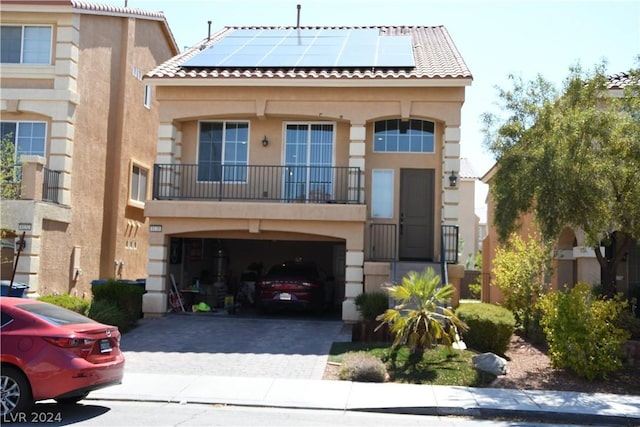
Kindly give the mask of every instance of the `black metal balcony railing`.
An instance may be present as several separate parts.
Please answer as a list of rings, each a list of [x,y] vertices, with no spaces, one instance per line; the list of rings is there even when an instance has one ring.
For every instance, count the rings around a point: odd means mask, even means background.
[[[396,224],[390,224],[372,223],[370,226],[370,259],[373,261],[394,261],[398,259],[397,246],[397,229]]]
[[[55,203],[59,203],[59,189],[60,171],[51,170],[45,167],[43,170],[43,185],[42,200]]]
[[[362,188],[360,169],[355,167],[295,166],[249,165],[219,165],[156,164],[154,168],[153,183],[153,200],[230,200],[275,201],[297,203],[316,203],[361,204],[360,196]]]
[[[1,187],[1,198],[5,200],[17,200],[23,198],[22,189],[22,178],[23,169],[21,165],[16,165],[3,171]],[[52,202],[58,204],[60,203],[59,197],[60,171],[51,170],[43,166],[42,177],[42,201]],[[23,197],[30,197],[27,194]]]
[[[459,231],[459,227],[456,225],[441,225],[442,245],[442,254],[441,258],[445,260],[449,264],[458,264],[458,255]]]

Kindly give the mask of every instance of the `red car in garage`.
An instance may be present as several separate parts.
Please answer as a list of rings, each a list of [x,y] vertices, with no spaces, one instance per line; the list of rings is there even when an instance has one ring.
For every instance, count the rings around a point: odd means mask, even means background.
[[[27,411],[35,401],[54,399],[59,403],[75,403],[87,396],[90,391],[121,383],[124,372],[124,357],[120,349],[120,333],[117,327],[102,324],[77,313],[52,304],[24,298],[0,297],[1,324],[0,333],[1,372],[0,377],[1,399],[1,414],[4,419],[11,414]]]
[[[333,296],[333,279],[325,275],[314,262],[288,261],[271,267],[267,274],[256,283],[257,305],[263,311],[270,311],[276,309],[290,309],[308,311],[320,313],[330,306]]]

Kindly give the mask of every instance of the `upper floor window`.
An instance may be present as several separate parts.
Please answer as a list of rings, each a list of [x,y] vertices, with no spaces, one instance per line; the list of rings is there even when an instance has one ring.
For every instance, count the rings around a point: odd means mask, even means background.
[[[374,152],[381,152],[406,153],[434,153],[434,122],[415,119],[411,119],[407,121],[402,121],[399,119],[391,119],[376,122],[374,128]]]
[[[151,104],[151,96],[152,92],[151,87],[150,85],[145,85],[144,98],[144,105],[146,108],[150,108]]]
[[[130,199],[134,201],[145,202],[147,196],[147,192],[148,170],[137,165],[133,163],[131,174],[131,178]]]
[[[2,25],[0,36],[0,62],[4,63],[31,64],[51,64],[52,29],[50,26],[6,25]]]
[[[249,126],[248,122],[240,122],[223,121],[219,122],[201,122],[198,149],[198,181],[231,182],[246,182],[247,176],[248,150],[248,136]]]
[[[0,134],[3,140],[8,140],[13,145],[14,151],[14,159],[15,163],[19,163],[20,155],[36,155],[45,157],[46,135],[46,122],[10,121],[2,121],[0,124]]]

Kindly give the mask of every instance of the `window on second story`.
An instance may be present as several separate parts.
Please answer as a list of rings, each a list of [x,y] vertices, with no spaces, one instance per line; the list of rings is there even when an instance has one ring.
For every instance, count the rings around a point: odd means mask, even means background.
[[[380,152],[403,153],[434,153],[434,130],[435,126],[434,122],[416,119],[411,119],[407,121],[402,121],[399,119],[390,119],[376,122],[374,128],[374,152]]]
[[[147,198],[147,192],[148,170],[140,166],[133,164],[131,174],[130,200],[138,202],[145,202]]]
[[[46,122],[10,121],[2,121],[0,124],[0,135],[2,139],[10,141],[14,148],[14,163],[19,163],[21,155],[36,155],[45,157],[46,135]]]
[[[144,105],[146,108],[150,108],[151,104],[151,100],[152,90],[150,85],[145,85],[144,100]]]
[[[232,122],[201,122],[199,132],[198,159],[198,181],[229,182],[246,182],[247,177],[248,147],[248,138],[249,124],[245,122]]]
[[[28,64],[45,64],[47,65],[51,63],[52,36],[52,27],[48,26],[8,25],[2,25],[0,36],[0,62],[5,63]]]

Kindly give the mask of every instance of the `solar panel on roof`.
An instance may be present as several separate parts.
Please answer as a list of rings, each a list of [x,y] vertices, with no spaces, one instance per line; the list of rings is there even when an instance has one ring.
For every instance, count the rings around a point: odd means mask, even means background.
[[[183,67],[270,68],[304,68],[327,67],[354,68],[366,67],[409,68],[415,66],[410,36],[381,36],[376,29],[241,29],[235,30],[215,44],[204,50],[184,63]]]

